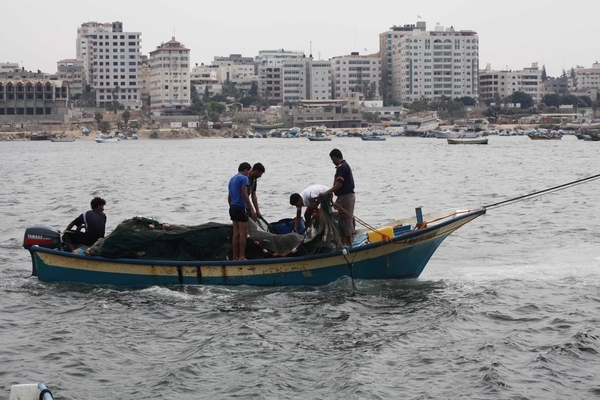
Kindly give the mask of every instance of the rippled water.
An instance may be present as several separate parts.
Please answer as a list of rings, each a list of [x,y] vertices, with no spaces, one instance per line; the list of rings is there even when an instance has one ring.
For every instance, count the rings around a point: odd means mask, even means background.
[[[134,215],[152,216],[163,222],[190,224],[228,220],[226,184],[241,161],[262,162],[268,170],[259,182],[259,198],[265,219],[272,220],[294,216],[288,195],[314,183],[330,184],[335,170],[327,154],[334,147],[340,148],[353,169],[357,186],[356,216],[375,226],[413,214],[417,205],[428,211],[486,205],[597,174],[600,143],[578,141],[572,137],[550,142],[532,141],[525,137],[492,137],[488,146],[452,146],[440,139],[388,138],[386,142],[363,142],[358,139],[334,139],[330,142],[313,142],[303,139],[205,139],[170,141],[123,141],[117,144],[29,142],[0,142],[0,269],[0,397],[7,397],[12,384],[44,381],[60,399],[305,398],[309,399],[496,398],[597,398],[600,394],[600,252],[599,181],[492,210],[450,236],[437,251],[418,281],[357,281],[357,292],[346,278],[324,287],[265,288],[204,286],[156,287],[132,290],[78,285],[41,283],[30,277],[30,257],[21,246],[25,226],[40,222],[62,229],[98,195],[107,199],[108,230]]]

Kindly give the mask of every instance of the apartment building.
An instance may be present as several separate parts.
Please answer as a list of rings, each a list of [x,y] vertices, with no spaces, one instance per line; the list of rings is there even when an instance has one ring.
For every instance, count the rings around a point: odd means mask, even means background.
[[[165,109],[172,113],[183,113],[188,110],[191,103],[190,92],[190,49],[187,48],[173,37],[171,40],[158,46],[156,50],[150,52],[149,62],[150,66],[150,98],[152,111]]]
[[[575,79],[574,83],[577,91],[580,91],[588,89],[600,89],[600,63],[597,62],[593,64],[591,68],[575,68]]]
[[[190,84],[194,86],[200,97],[205,95],[212,96],[222,93],[222,85],[219,79],[220,67],[217,65],[207,65],[201,64],[200,66],[196,65],[192,70],[190,74]]]
[[[531,96],[534,104],[539,104],[542,100],[545,90],[542,81],[542,70],[538,67],[538,63],[534,62],[530,67],[523,68],[522,70],[492,70],[491,65],[487,65],[485,70],[479,71],[479,100],[489,102],[495,100],[495,93],[499,94],[500,98],[506,97],[517,91],[523,92]]]
[[[304,58],[292,60],[282,62],[281,66],[282,80],[282,84],[283,88],[281,101],[284,103],[297,103],[301,100],[307,99],[307,76],[310,59]]]
[[[478,99],[479,91],[478,82],[479,60],[479,39],[476,32],[469,30],[456,30],[452,27],[447,28],[437,25],[433,31],[427,31],[425,21],[420,21],[415,25],[406,25],[402,27],[393,27],[387,32],[380,34],[380,48],[383,65],[385,87],[384,92],[393,99],[400,102],[407,103],[422,99],[431,101],[440,100],[442,96],[453,98],[468,96]]]
[[[358,52],[354,52],[349,55],[331,58],[332,78],[333,87],[332,94],[333,99],[344,99],[350,97],[351,93],[359,92],[363,93],[366,100],[376,100],[380,98],[380,93],[379,89],[381,80],[381,60],[378,54],[361,56]]]
[[[269,103],[273,105],[281,104],[283,102],[284,78],[282,71],[282,66],[283,62],[291,60],[299,60],[305,58],[304,53],[296,51],[285,51],[283,48],[278,50],[261,50],[255,59],[258,69],[258,79],[259,93],[263,96],[268,99]]]
[[[236,88],[242,97],[249,94],[253,82],[258,83],[257,67],[253,57],[243,57],[239,54],[232,54],[227,57],[214,57],[213,65],[218,66],[218,72],[217,77],[220,85],[221,84],[226,81],[234,83]]]
[[[59,80],[68,81],[69,83],[69,91],[71,96],[83,94],[85,88],[84,71],[83,61],[75,59],[65,59],[57,62],[57,73],[56,75]]]
[[[0,73],[8,72],[12,72],[20,70],[20,66],[19,63],[15,63],[5,62],[4,63],[0,63]]]
[[[333,91],[332,72],[332,61],[314,60],[311,58],[308,63],[307,84],[307,99],[312,100],[331,100]]]
[[[399,48],[400,39],[404,36],[409,35],[413,35],[413,31],[426,32],[426,21],[419,21],[415,24],[406,24],[403,26],[393,26],[386,32],[381,33],[379,36],[379,52],[381,59],[382,87],[384,95],[384,99],[400,98],[399,92],[395,96],[392,91],[393,87],[393,69],[394,65],[393,60],[393,56]]]
[[[84,74],[86,82],[96,92],[96,107],[104,107],[116,100],[126,108],[137,109],[142,108],[139,70],[141,59],[141,32],[124,32],[122,22],[118,22],[100,24],[95,22],[84,23],[78,30],[77,45],[77,59],[82,60],[84,64]]]

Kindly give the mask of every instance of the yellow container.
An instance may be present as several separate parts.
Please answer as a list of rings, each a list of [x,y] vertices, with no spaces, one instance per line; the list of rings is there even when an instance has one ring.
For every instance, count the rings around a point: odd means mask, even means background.
[[[371,231],[367,232],[368,242],[372,243],[394,237],[394,232],[392,227],[390,226],[387,226],[383,227],[377,228],[377,231]],[[385,234],[385,237],[381,236]]]

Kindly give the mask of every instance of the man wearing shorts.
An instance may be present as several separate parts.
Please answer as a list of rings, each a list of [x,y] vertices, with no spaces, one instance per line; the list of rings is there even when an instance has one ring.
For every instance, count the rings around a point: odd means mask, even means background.
[[[339,149],[333,149],[329,154],[332,161],[336,167],[336,171],[334,179],[334,185],[326,193],[333,193],[337,196],[336,203],[339,209],[339,215],[338,220],[340,231],[342,244],[352,248],[352,236],[354,232],[354,210],[355,202],[354,181],[352,171]]]
[[[252,218],[256,219],[256,213],[252,205],[248,195],[248,190],[249,182],[248,175],[251,169],[251,165],[245,161],[239,165],[237,174],[230,179],[228,186],[228,194],[229,212],[233,225],[233,235],[232,239],[233,257],[234,260],[246,260],[245,254],[247,233],[248,229],[248,209]]]

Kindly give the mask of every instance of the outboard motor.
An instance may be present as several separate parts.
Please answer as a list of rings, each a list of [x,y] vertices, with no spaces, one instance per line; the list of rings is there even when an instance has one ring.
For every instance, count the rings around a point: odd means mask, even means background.
[[[41,225],[35,225],[27,228],[26,229],[23,242],[23,247],[29,251],[33,245],[35,245],[46,248],[55,249],[59,249],[62,244],[60,231],[53,227]],[[37,276],[37,268],[35,262],[34,254],[31,252],[32,260],[32,276]]]

